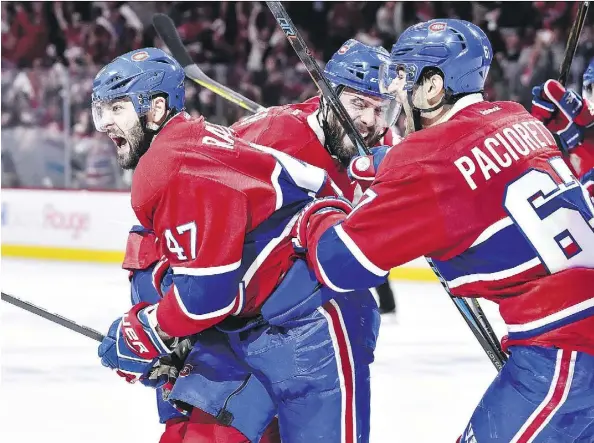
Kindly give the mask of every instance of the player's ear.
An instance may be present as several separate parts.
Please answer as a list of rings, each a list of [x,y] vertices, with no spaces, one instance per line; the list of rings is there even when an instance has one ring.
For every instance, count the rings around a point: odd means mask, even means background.
[[[427,96],[429,100],[430,100],[441,95],[444,90],[444,81],[440,74],[435,74],[430,77],[429,82],[429,88],[427,92]]]
[[[165,98],[161,96],[157,96],[152,99],[151,107],[151,111],[149,113],[149,121],[158,125],[160,125],[167,116],[167,102]]]

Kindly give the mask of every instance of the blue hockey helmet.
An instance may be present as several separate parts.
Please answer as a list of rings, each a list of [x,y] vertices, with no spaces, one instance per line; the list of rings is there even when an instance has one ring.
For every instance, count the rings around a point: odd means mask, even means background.
[[[348,87],[361,92],[387,99],[393,99],[390,95],[384,94],[380,91],[379,84],[379,74],[380,66],[390,60],[388,51],[382,47],[373,47],[362,43],[353,39],[348,39],[338,50],[327,63],[324,70],[324,76],[331,84],[335,89],[341,86]]]
[[[594,102],[594,90],[593,92],[594,84],[594,58],[592,58],[588,66],[583,75],[583,80],[582,93],[584,97],[590,101]]]
[[[388,51],[381,47],[373,47],[350,38],[338,50],[327,63],[324,70],[324,76],[339,95],[345,87],[361,93],[379,98],[383,104],[379,107],[382,111],[376,116],[382,128],[383,134],[397,120],[401,107],[391,94],[385,94],[380,91],[379,80],[380,66],[390,60]],[[361,113],[361,109],[345,104],[345,108],[353,120],[357,119],[357,115]]]
[[[467,21],[455,19],[434,19],[410,27],[402,33],[399,39],[392,47],[390,63],[382,66],[381,80],[380,84],[383,91],[387,91],[391,82],[398,76],[398,72],[402,70],[406,78],[405,90],[410,91],[419,81],[424,70],[431,68],[438,68],[444,76],[444,87],[447,99],[463,94],[482,92],[492,59],[492,47],[485,33],[477,26]]]
[[[177,61],[160,49],[150,47],[129,52],[116,58],[98,72],[93,83],[92,100],[93,116],[96,128],[101,131],[105,130],[102,123],[101,104],[117,99],[129,98],[133,104],[136,112],[140,117],[145,114],[151,109],[151,97],[161,93],[167,94],[167,104],[170,109],[180,111],[184,108],[185,98],[184,80],[185,76],[183,69]]]

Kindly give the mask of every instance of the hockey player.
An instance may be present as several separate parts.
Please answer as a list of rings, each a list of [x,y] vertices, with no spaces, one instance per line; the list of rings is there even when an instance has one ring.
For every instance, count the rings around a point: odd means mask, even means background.
[[[391,50],[392,63],[384,71],[388,81],[382,82],[407,99],[409,124],[415,130],[385,156],[372,186],[352,211],[343,200],[329,199],[319,201],[303,210],[294,233],[299,250],[307,249],[307,257],[320,282],[337,291],[373,286],[393,268],[419,256],[429,257],[454,296],[481,297],[496,302],[510,332],[502,344],[512,355],[483,397],[459,441],[464,442],[594,442],[594,215],[594,209],[585,191],[562,160],[553,137],[543,124],[514,102],[484,102],[482,93],[492,56],[491,45],[481,29],[470,23],[449,18],[417,24],[404,32]]]
[[[330,111],[316,97],[304,103],[275,107],[246,118],[232,126],[238,136],[244,140],[273,148],[326,170],[338,187],[338,191],[352,200],[357,193],[357,184],[347,173],[347,166],[357,150],[344,135]],[[336,90],[353,120],[357,124],[369,145],[396,143],[397,136],[392,133],[391,128],[398,115],[399,108],[391,97],[380,93],[378,83],[379,64],[389,60],[389,53],[383,48],[374,48],[350,39],[336,52],[326,65],[324,74]],[[252,378],[237,392],[244,382],[227,383],[227,394],[233,394],[232,401],[228,402],[226,396],[218,398],[211,393],[216,389],[222,393],[221,386],[209,387],[211,382],[200,373],[201,367],[194,365],[195,369],[183,377],[171,400],[198,404],[211,415],[218,417],[218,422],[209,423],[221,442],[226,442],[225,434],[235,435],[229,425],[235,426],[238,430],[254,439],[260,432],[269,417],[259,419],[243,410],[250,407],[249,401],[242,401],[242,392],[260,389],[258,380]],[[131,234],[125,267],[135,273],[132,281],[135,304],[142,300],[156,302],[159,298],[153,287],[153,281],[161,282],[167,266],[161,261],[154,240],[154,234],[135,229]],[[167,426],[163,441],[174,441],[180,430],[188,427],[182,415],[159,397],[158,402],[161,419]],[[377,289],[380,296],[380,312],[393,312],[396,305],[388,282]],[[262,441],[275,435],[275,423],[269,428]],[[191,385],[200,386],[208,395],[203,396]],[[225,417],[233,417],[232,422],[226,421]],[[364,179],[363,186],[367,188],[368,184]],[[198,424],[194,420],[193,427],[197,428]],[[245,423],[244,416],[251,422]]]
[[[359,171],[351,160],[357,155],[357,151],[327,104],[317,96],[303,103],[274,107],[243,119],[232,126],[240,138],[259,144],[275,148],[318,167],[325,169],[347,199],[351,200],[360,198],[360,187],[367,188],[373,179],[368,170]],[[394,146],[401,139],[393,131],[393,126],[401,108],[397,102],[380,93],[377,81],[379,64],[390,56],[383,47],[373,48],[351,38],[342,45],[325,66],[324,75],[337,92],[342,103],[368,146],[386,145]],[[380,313],[396,313],[395,299],[390,285],[388,281],[377,287]]]
[[[316,195],[333,194],[326,172],[270,148],[249,144],[236,137],[232,130],[205,122],[203,118],[194,119],[184,112],[184,74],[180,65],[160,50],[147,48],[121,55],[100,71],[94,80],[92,109],[96,129],[107,132],[116,145],[120,166],[135,169],[132,184],[132,207],[144,228],[155,231],[162,252],[173,271],[171,287],[157,304],[139,303],[113,324],[98,350],[103,364],[129,380],[157,386],[161,358],[169,357],[181,337],[199,333],[206,342],[212,333],[224,331],[225,341],[218,334],[211,347],[194,346],[181,376],[190,372],[195,361],[211,363],[210,377],[231,382],[256,377],[266,389],[267,397],[253,395],[248,404],[252,410],[267,410],[270,417],[278,414],[281,440],[300,442],[325,441],[367,441],[369,432],[369,371],[379,324],[377,305],[368,291],[351,292],[348,297],[319,286],[302,260],[295,260],[289,234],[301,209]]]
[[[592,59],[583,76],[582,97],[574,91],[565,89],[557,80],[549,80],[542,85],[533,88],[533,97],[531,113],[545,124],[554,135],[558,145],[569,165],[593,198],[594,195],[594,59]]]

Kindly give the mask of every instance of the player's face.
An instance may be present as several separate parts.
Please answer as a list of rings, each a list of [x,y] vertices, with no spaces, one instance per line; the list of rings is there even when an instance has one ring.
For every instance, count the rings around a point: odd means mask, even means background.
[[[400,68],[396,65],[393,69],[394,73],[384,73],[390,70],[390,66],[382,67],[380,70],[380,90],[381,90],[388,94],[392,94],[395,98],[395,100],[403,106],[408,104],[408,99],[407,92],[405,88],[407,84],[406,74],[404,68]]]
[[[389,127],[395,120],[397,113],[394,101],[352,90],[347,88],[341,93],[339,98],[367,146],[375,146]],[[328,117],[329,132],[336,145],[332,147],[332,152],[346,165],[354,155],[358,155],[358,151],[348,137],[340,124],[331,111]]]
[[[149,143],[133,104],[129,98],[119,98],[114,100],[96,103],[93,104],[93,114],[96,128],[101,131],[106,132],[116,146],[118,163],[124,169],[132,169],[136,167],[140,158],[148,149]]]

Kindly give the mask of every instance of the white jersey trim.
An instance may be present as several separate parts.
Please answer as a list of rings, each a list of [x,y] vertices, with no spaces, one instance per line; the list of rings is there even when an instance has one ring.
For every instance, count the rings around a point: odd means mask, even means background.
[[[281,164],[277,162],[271,176],[271,182],[276,194],[275,211],[281,208],[283,203],[283,195],[281,187],[279,183],[279,177],[282,170]]]
[[[579,303],[537,320],[521,324],[508,325],[508,331],[511,333],[524,332],[539,328],[551,323],[555,322],[590,308],[594,307],[594,298],[592,298]]]
[[[178,267],[172,267],[173,273],[179,275],[183,275],[204,276],[221,274],[232,271],[238,269],[241,263],[241,260],[237,261],[237,262],[226,265],[211,267],[198,268]]]
[[[297,212],[289,221],[279,236],[274,238],[265,246],[252,263],[245,273],[242,281],[247,288],[252,279],[261,265],[263,264],[270,254],[279,243],[289,235],[301,212]]]
[[[202,314],[194,314],[188,311],[183,301],[180,296],[177,288],[174,283],[174,294],[178,305],[186,317],[190,318],[190,319],[199,321],[203,320],[210,319],[222,316],[229,314],[234,308],[236,304],[241,293],[238,296],[234,297],[230,304],[218,310]]]
[[[370,261],[360,249],[357,245],[348,235],[344,230],[341,224],[337,224],[334,228],[338,236],[342,241],[350,252],[363,267],[370,272],[380,277],[384,277],[389,272],[380,268]]]
[[[473,247],[480,244],[484,242],[500,231],[509,226],[513,224],[513,220],[509,217],[506,217],[494,223],[488,227],[481,233],[470,247]]]
[[[530,269],[540,264],[541,263],[540,258],[536,257],[513,268],[491,273],[476,274],[466,275],[459,277],[447,282],[450,288],[455,288],[465,284],[481,281],[495,281],[513,276]]]
[[[319,258],[317,254],[317,250],[316,249],[315,261],[318,269],[322,278],[324,284],[334,291],[337,292],[351,292],[351,290],[349,289],[344,289],[337,286],[330,280],[324,270],[319,261]]]

